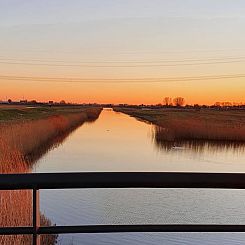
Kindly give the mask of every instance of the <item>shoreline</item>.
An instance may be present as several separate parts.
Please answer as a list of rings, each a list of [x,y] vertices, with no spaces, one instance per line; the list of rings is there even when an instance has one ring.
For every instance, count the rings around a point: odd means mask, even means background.
[[[113,107],[114,111],[123,113],[142,121],[146,121],[152,124],[155,128],[155,137],[159,140],[171,142],[181,140],[191,141],[192,140],[220,142],[222,141],[233,142],[245,142],[245,113],[238,111],[222,111],[202,110],[200,111],[179,109],[177,110],[153,109],[149,110],[144,110],[136,108],[129,108]]]
[[[59,116],[56,112],[51,115],[40,118],[30,120],[28,119],[20,121],[20,120],[2,123],[0,125],[0,150],[2,154],[0,156],[0,173],[19,172],[26,172],[26,166],[30,166],[32,162],[31,159],[35,160],[47,152],[49,148],[55,144],[60,142],[62,138],[66,137],[71,132],[84,123],[93,121],[97,119],[101,112],[102,108],[86,108],[76,112],[67,113],[61,113]]]
[[[26,173],[30,172],[33,165],[39,158],[46,154],[48,150],[61,144],[66,137],[77,128],[86,122],[90,122],[95,120],[100,116],[101,109],[97,108],[87,108],[82,111],[63,114],[62,112],[60,115],[55,114],[30,120],[30,119],[7,122],[0,124],[0,174],[11,173]],[[0,222],[0,226],[12,226],[14,221],[15,226],[27,226],[31,225],[32,209],[32,193],[28,190],[19,190],[17,191],[1,191],[0,193],[2,200],[0,207],[0,214],[2,218]],[[31,244],[31,237],[23,235],[19,236],[6,236],[0,235],[0,244]],[[45,235],[40,237],[43,244],[56,244],[57,235]],[[41,225],[47,226],[54,225],[51,220],[42,213],[41,214]],[[23,209],[19,206],[20,202]]]

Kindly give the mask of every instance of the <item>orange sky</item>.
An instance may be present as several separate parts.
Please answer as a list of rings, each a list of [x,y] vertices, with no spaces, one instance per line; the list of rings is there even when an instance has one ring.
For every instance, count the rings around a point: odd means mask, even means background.
[[[245,1],[236,2],[228,0],[223,0],[220,6],[219,1],[207,0],[188,0],[188,4],[184,4],[182,0],[133,0],[116,1],[112,0],[93,0],[89,1],[81,0],[71,3],[65,0],[41,1],[16,0],[8,1],[0,1],[0,100],[8,99],[17,100],[24,98],[30,100],[46,101],[50,100],[59,101],[63,99],[70,102],[85,103],[91,102],[104,103],[154,104],[162,102],[164,97],[174,97],[181,96],[186,98],[187,103],[212,104],[218,101],[245,102],[245,74],[244,70],[245,60],[245,20],[244,15]],[[222,79],[199,79],[203,76]],[[71,78],[78,78],[79,82],[69,82]],[[193,77],[196,79],[185,79],[185,77]],[[94,82],[85,81],[92,78]],[[228,75],[234,78],[223,78]]]
[[[168,96],[172,97],[179,96],[186,98],[187,103],[212,104],[217,101],[243,102],[244,100],[245,83],[242,81],[231,79],[229,82],[215,81],[202,82],[197,85],[193,82],[176,83],[175,85],[161,84],[137,84],[133,83],[121,84],[102,84],[92,83],[80,84],[66,83],[62,84],[56,83],[34,83],[19,81],[7,82],[1,84],[1,91],[2,99],[5,99],[3,95],[14,100],[22,99],[23,97],[29,100],[34,99],[41,101],[46,101],[50,100],[59,101],[63,99],[70,102],[76,102],[81,103],[86,102],[109,103],[126,103],[139,104],[143,103],[148,104],[162,103],[164,97]]]

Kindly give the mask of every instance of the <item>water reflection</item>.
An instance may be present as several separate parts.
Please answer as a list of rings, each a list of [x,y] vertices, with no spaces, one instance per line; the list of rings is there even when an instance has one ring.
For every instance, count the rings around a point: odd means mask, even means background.
[[[84,124],[93,124],[98,118],[100,114],[92,114],[87,113],[88,117],[85,122],[83,118],[76,123],[66,128],[60,129],[59,121],[50,126],[54,127],[57,126],[57,132],[54,132],[52,136],[48,137],[44,140],[39,142],[40,135],[35,135],[35,130],[42,127],[42,120],[31,122],[15,124],[0,124],[0,174],[5,173],[24,173],[32,171],[32,168],[39,159],[49,152],[62,145],[78,128]],[[43,132],[45,134],[45,128]],[[32,135],[34,132],[34,136]]]
[[[65,130],[61,131],[56,137],[50,138],[44,141],[28,154],[25,153],[22,139],[27,139],[28,136],[32,140],[33,136],[32,134],[35,129],[31,128],[29,124],[20,124],[0,125],[0,174],[19,173],[26,173],[30,172],[37,161],[50,151],[60,146],[70,136],[74,133],[76,129],[84,123],[82,120],[81,122],[72,126]],[[32,192],[28,190],[18,190],[16,191],[0,191],[0,227],[17,226],[32,226]],[[31,236],[26,236],[22,235],[16,236],[0,236],[0,244],[31,244]],[[41,237],[41,244],[55,244],[56,236],[54,235],[45,235]],[[41,225],[48,226],[52,225],[51,221],[42,214],[41,215]],[[89,123],[93,123],[98,117],[89,117]],[[31,141],[31,145],[33,141]]]
[[[170,132],[165,128],[158,126],[153,126],[152,129],[152,138],[155,145],[160,151],[170,152],[171,151],[180,151],[178,152],[185,151],[190,151],[194,153],[204,154],[208,151],[209,153],[226,152],[231,152],[235,154],[241,154],[245,153],[245,142],[228,141],[194,140],[169,140],[173,137],[169,136]]]
[[[50,152],[36,164],[35,172],[58,172],[123,171],[168,171],[213,172],[245,172],[243,148],[241,154],[233,152],[232,147],[226,146],[228,150],[222,147],[213,154],[214,145],[203,146],[199,152],[192,147],[187,145],[184,147],[180,144],[171,142],[166,150],[162,149],[155,141],[153,136],[154,130],[153,126],[140,121],[121,113],[116,113],[111,110],[103,110],[99,119],[92,125],[88,124],[81,127],[61,146]],[[132,189],[118,190],[84,190],[41,191],[41,208],[53,222],[60,225],[102,224],[177,223],[218,223],[222,224],[231,223],[238,224],[243,223],[244,197],[243,191],[237,192],[229,191],[195,190],[136,190]],[[151,241],[146,234],[138,234],[121,236],[117,235],[102,238],[101,234],[93,238],[75,235],[66,240],[63,235],[59,235],[60,244],[134,244],[165,244],[167,239],[171,240],[170,244],[180,244],[184,242],[175,234],[161,234],[158,241],[154,243],[155,233]],[[186,240],[185,244],[198,244],[191,234]],[[217,243],[224,244],[217,237]],[[239,147],[234,147],[236,152]]]
[[[50,141],[43,144],[34,151],[24,157],[26,162],[29,167],[33,167],[37,161],[49,152],[57,148],[63,144],[68,138],[72,136],[72,134],[76,131],[78,127],[77,126],[72,128],[71,128],[63,133],[54,138]],[[91,120],[87,122],[85,123],[93,123],[94,121],[95,120]],[[79,127],[82,126],[83,123],[79,125]]]
[[[0,191],[0,227],[15,226],[28,226],[32,225],[32,192],[29,190],[20,190],[16,191]],[[61,145],[67,138],[77,128],[73,128],[63,134],[56,137],[51,141],[38,147],[35,151],[30,154],[26,155],[22,157],[17,154],[13,156],[11,151],[5,152],[1,151],[0,163],[0,167],[1,173],[25,173],[30,172],[36,161],[48,152]],[[0,236],[0,244],[32,244],[31,236],[20,235],[18,236]],[[41,244],[55,244],[56,236],[50,235],[46,235],[41,237]],[[52,225],[51,221],[42,214],[41,215],[41,225],[48,226]]]

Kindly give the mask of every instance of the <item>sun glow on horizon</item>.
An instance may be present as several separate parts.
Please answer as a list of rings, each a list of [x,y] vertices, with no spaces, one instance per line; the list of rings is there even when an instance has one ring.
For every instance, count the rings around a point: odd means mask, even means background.
[[[64,0],[35,2],[23,1],[23,6],[16,0],[9,2],[5,0],[0,3],[0,29],[1,33],[0,48],[0,79],[1,91],[0,100],[12,99],[17,100],[24,98],[30,100],[47,101],[51,100],[58,101],[63,100],[76,103],[117,103],[140,104],[155,104],[162,103],[164,97],[185,97],[187,104],[213,104],[218,101],[227,101],[240,103],[245,101],[245,75],[244,71],[245,55],[244,43],[245,39],[244,25],[245,21],[243,14],[245,7],[245,3],[240,1],[235,4],[227,0],[223,0],[220,6],[219,1],[207,0],[189,0],[186,6],[182,0],[151,0],[120,1],[104,0],[106,6],[97,0],[89,1],[75,1],[72,5]]]

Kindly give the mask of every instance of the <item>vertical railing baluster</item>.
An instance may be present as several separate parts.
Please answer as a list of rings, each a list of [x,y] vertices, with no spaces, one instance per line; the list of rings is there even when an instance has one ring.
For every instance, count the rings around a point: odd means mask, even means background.
[[[40,206],[39,195],[39,189],[34,188],[33,191],[33,224],[33,236],[32,241],[33,239],[33,245],[40,245],[40,235],[38,235],[38,230],[40,226],[40,209],[39,204]]]

